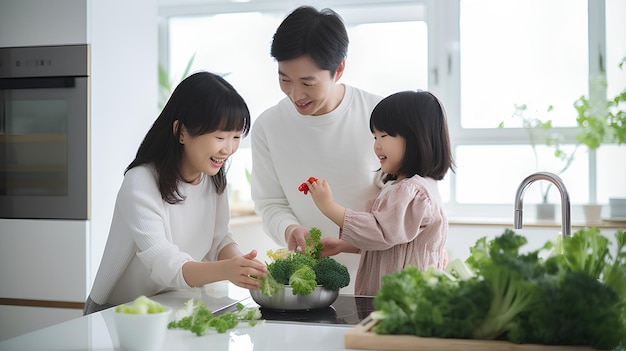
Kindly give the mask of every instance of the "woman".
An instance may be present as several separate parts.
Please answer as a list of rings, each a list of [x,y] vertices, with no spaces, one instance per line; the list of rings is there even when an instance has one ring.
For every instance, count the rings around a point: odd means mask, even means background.
[[[118,194],[109,235],[102,260],[93,287],[85,305],[84,315],[119,304],[129,302],[142,295],[151,296],[171,289],[195,287],[226,279],[238,286],[249,289],[257,289],[260,285],[259,281],[249,276],[265,276],[265,265],[256,259],[255,249],[243,256],[229,229],[229,207],[226,191],[226,172],[224,165],[232,154],[238,149],[241,138],[247,135],[250,127],[249,109],[243,99],[229,83],[219,76],[206,72],[199,72],[188,77],[180,83],[142,142],[134,159],[126,169],[124,179]]]

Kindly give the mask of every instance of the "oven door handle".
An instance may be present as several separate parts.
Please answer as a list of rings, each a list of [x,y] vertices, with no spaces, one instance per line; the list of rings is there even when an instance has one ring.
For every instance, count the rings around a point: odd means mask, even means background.
[[[0,91],[0,135],[4,135],[5,134],[6,126],[6,111],[4,97],[2,93],[2,91]]]
[[[0,78],[0,90],[19,89],[39,89],[62,88],[71,88],[75,87],[75,77],[36,77],[14,78]]]

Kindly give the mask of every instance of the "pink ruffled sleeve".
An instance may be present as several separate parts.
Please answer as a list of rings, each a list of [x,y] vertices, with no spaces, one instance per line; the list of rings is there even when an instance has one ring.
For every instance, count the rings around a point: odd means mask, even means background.
[[[424,187],[412,182],[400,182],[389,189],[372,202],[368,212],[356,212],[347,208],[344,220],[344,226],[340,234],[340,238],[362,250],[372,251],[385,250],[397,245],[413,241],[420,233],[423,227],[432,221],[433,203]]]

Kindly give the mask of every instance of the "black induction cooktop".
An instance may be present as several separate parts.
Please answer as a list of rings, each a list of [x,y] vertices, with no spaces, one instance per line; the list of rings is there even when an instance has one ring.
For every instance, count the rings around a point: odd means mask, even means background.
[[[369,296],[339,295],[336,300],[328,308],[302,311],[289,311],[273,310],[261,307],[262,318],[268,321],[275,321],[301,323],[330,324],[356,325],[366,318],[370,313],[374,311],[373,302],[373,297]],[[248,307],[258,306],[250,297],[239,302]],[[236,306],[234,305],[215,312],[216,315],[229,311],[236,311]]]

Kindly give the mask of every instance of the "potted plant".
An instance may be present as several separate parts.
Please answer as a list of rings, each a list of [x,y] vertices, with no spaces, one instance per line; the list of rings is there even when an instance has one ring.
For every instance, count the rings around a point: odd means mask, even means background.
[[[626,143],[626,88],[622,89],[617,95],[610,99],[605,98],[607,83],[605,79],[594,79],[590,85],[590,92],[589,97],[583,95],[574,102],[574,107],[577,113],[576,122],[579,130],[576,136],[577,142],[585,146],[590,150],[595,150],[605,143],[613,143],[619,145]],[[586,206],[585,211],[591,213],[595,220],[599,220],[601,208],[596,202],[597,200],[594,195],[590,200],[590,204]],[[610,207],[614,204],[620,203],[620,199],[610,199],[609,200]],[[619,64],[620,69],[622,69],[626,60],[625,56]],[[614,216],[612,208],[610,216]],[[626,199],[621,199],[621,201],[626,201]]]
[[[551,132],[552,126],[552,121],[543,119],[536,115],[543,115],[543,112],[529,112],[529,107],[525,104],[515,104],[514,111],[511,117],[518,119],[527,135],[534,159],[536,171],[540,171],[540,153],[537,145],[544,144],[554,148],[554,156],[561,161],[560,167],[558,171],[554,171],[555,174],[560,175],[568,169],[574,159],[575,152],[577,145],[573,151],[568,153],[560,147],[561,136]],[[536,205],[536,218],[539,220],[554,220],[556,212],[556,204],[547,202],[552,183],[539,182],[542,202]],[[548,106],[544,114],[548,114],[553,110],[553,106]],[[498,128],[504,128],[504,122],[501,122]]]
[[[611,143],[619,145],[626,143],[626,88],[612,98],[606,99],[606,91],[607,83],[605,79],[591,78],[590,92],[588,96],[583,95],[574,101],[573,106],[576,112],[576,143],[573,149],[568,152],[562,146],[562,136],[551,131],[552,127],[552,120],[544,120],[538,117],[527,117],[528,105],[515,105],[515,111],[513,117],[521,119],[522,126],[527,133],[530,145],[533,150],[537,169],[539,156],[536,148],[538,144],[544,144],[554,149],[554,156],[562,161],[562,166],[555,174],[560,174],[566,171],[572,163],[581,146],[585,147],[590,151],[594,151],[604,144]],[[538,204],[538,219],[554,219],[555,205],[548,204],[548,195],[551,185],[542,185],[542,204]],[[585,206],[585,212],[594,217],[586,222],[594,222],[600,220],[601,205],[597,204],[597,200],[593,193],[589,204]],[[619,63],[620,70],[626,62],[626,57]],[[550,112],[554,108],[548,106],[546,113]],[[502,122],[499,127],[504,127]],[[609,201],[616,203],[620,201]],[[542,210],[548,213],[543,214]]]
[[[180,79],[177,79],[170,77],[170,73],[168,71],[163,65],[159,64],[158,69],[159,96],[158,106],[161,111],[167,102],[173,90],[182,80],[188,76],[190,70],[196,55],[195,52],[189,59],[183,72]]]

